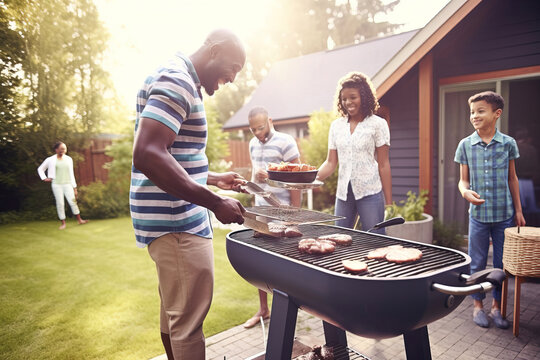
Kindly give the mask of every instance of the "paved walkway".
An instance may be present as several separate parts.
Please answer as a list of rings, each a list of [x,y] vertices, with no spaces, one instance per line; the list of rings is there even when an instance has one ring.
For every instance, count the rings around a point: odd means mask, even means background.
[[[486,329],[476,326],[472,320],[472,301],[467,299],[452,313],[428,326],[432,357],[439,360],[508,359],[540,359],[540,281],[522,284],[521,291],[520,331],[518,337],[513,336],[512,329],[502,330],[492,326]],[[244,329],[241,325],[213,336],[207,339],[207,360],[243,360],[263,351],[264,347],[262,329],[260,325],[250,329]],[[348,346],[374,360],[381,359],[406,359],[402,336],[379,341],[348,334]],[[303,311],[299,311],[296,330],[296,337],[301,343],[311,346],[324,343],[322,323],[319,319]],[[507,318],[511,322],[513,315],[514,278],[509,280],[508,313]],[[486,306],[492,302],[489,294],[485,302]],[[268,327],[266,322],[265,329],[267,335]]]

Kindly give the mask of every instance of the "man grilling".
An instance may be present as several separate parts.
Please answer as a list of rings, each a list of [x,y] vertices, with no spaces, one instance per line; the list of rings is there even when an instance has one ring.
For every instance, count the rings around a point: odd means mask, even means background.
[[[252,166],[252,181],[259,184],[265,190],[274,193],[283,204],[300,207],[301,198],[299,190],[289,190],[271,187],[264,181],[268,176],[266,169],[268,162],[279,163],[282,161],[296,163],[300,163],[298,148],[296,142],[292,136],[274,130],[272,120],[268,115],[268,111],[262,107],[255,107],[248,114],[249,125],[250,129],[254,136],[250,141],[249,145],[250,155]],[[256,325],[261,317],[268,320],[270,313],[267,302],[267,293],[259,289],[259,297],[260,307],[257,313],[243,324],[245,328],[250,328]],[[262,197],[256,195],[255,200],[255,206],[270,205]]]
[[[161,305],[160,318],[161,336],[168,359],[205,360],[205,344],[202,326],[211,303],[213,288],[213,263],[212,230],[207,210],[211,210],[222,223],[243,223],[243,207],[237,200],[220,196],[208,189],[207,184],[215,185],[222,189],[237,190],[244,180],[238,174],[230,172],[221,174],[208,172],[208,160],[205,154],[207,139],[207,125],[200,86],[211,96],[222,84],[233,82],[238,72],[243,68],[246,56],[244,48],[237,36],[227,30],[216,30],[209,34],[202,46],[191,57],[178,53],[167,63],[147,78],[138,94],[130,194],[130,208],[138,247],[146,247],[157,268]]]

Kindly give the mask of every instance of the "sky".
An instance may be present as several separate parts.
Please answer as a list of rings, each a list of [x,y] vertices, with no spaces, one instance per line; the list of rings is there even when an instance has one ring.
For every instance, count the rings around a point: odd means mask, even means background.
[[[241,39],[264,25],[264,10],[272,0],[94,0],[100,14],[100,18],[110,33],[109,49],[105,55],[104,67],[110,74],[119,98],[129,109],[134,108],[135,96],[145,77],[158,66],[179,50],[188,55],[196,51],[211,30],[222,27],[232,29]],[[421,28],[447,4],[450,0],[402,0],[391,13],[376,19],[380,21],[385,20],[403,25],[397,32]],[[392,0],[382,0],[386,4]],[[249,17],[245,14],[257,14]]]

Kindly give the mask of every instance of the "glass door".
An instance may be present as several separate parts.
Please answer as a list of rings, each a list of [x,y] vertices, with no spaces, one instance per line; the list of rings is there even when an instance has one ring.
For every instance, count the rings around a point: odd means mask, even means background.
[[[468,100],[470,96],[483,91],[496,91],[496,82],[455,86],[448,86],[441,88],[439,137],[439,216],[445,224],[456,223],[462,233],[467,233],[468,221],[468,211],[469,203],[463,199],[458,189],[458,182],[460,178],[459,165],[454,162],[455,151],[460,140],[473,133],[474,129],[469,120],[469,109]]]

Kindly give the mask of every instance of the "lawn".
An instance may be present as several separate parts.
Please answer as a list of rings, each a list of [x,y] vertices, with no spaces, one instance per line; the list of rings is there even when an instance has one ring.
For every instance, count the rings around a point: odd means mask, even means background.
[[[136,248],[130,218],[106,220],[94,220],[82,227],[70,220],[65,231],[58,230],[58,222],[33,222],[0,226],[1,256],[0,281],[0,359],[148,359],[163,353],[159,333],[159,300],[155,267],[146,250]],[[214,238],[215,260],[215,289],[213,303],[204,326],[205,335],[210,336],[241,323],[256,311],[258,304],[256,289],[239,277],[228,261],[225,250],[225,236],[228,230],[216,229]]]

